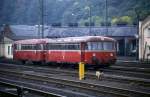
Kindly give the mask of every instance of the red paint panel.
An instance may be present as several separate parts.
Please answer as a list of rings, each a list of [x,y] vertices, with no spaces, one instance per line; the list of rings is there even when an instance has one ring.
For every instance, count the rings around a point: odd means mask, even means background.
[[[73,63],[77,63],[81,61],[80,51],[47,51],[46,54],[46,61],[49,62],[64,62]],[[95,54],[95,57],[99,60],[100,60],[101,63],[108,63],[108,61],[115,59],[116,59],[116,55],[115,52],[91,52],[87,51],[89,52],[85,52],[85,63],[89,64],[93,64],[92,61],[93,54]]]
[[[44,60],[43,53],[44,55],[43,51],[14,51],[14,59],[17,60],[25,60],[38,61],[43,61]]]
[[[80,52],[78,51],[66,51],[68,52],[64,52],[64,56],[65,56],[63,61],[66,62],[75,63],[80,62]]]
[[[116,55],[115,52],[85,52],[85,62],[91,64],[92,64],[92,58],[94,54],[95,56],[98,60],[100,60],[101,63],[107,63],[109,60],[116,59]],[[113,55],[113,56],[112,57],[112,55]]]
[[[46,54],[46,61],[49,62],[61,62],[62,58],[62,52],[60,51],[47,51]]]
[[[73,63],[80,62],[80,52],[76,51],[47,51],[46,54],[46,61],[49,62],[66,62]]]

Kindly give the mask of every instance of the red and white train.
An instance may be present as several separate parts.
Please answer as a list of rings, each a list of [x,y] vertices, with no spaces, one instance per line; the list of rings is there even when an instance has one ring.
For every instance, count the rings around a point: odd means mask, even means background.
[[[23,62],[24,64],[26,60],[27,61],[32,61],[33,63],[42,62],[51,63],[49,62],[68,63],[76,63],[83,62],[86,64],[94,65],[109,64],[114,64],[116,61],[116,50],[115,45],[116,41],[114,39],[106,37],[100,36],[85,36],[81,37],[69,37],[65,38],[49,39],[33,39],[16,41],[14,44],[14,60],[18,60]]]

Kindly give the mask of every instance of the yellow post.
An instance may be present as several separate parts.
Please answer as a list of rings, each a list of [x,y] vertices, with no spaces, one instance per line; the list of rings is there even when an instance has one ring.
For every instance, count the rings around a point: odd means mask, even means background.
[[[79,80],[85,79],[84,78],[85,70],[85,66],[84,62],[80,62],[79,65]]]

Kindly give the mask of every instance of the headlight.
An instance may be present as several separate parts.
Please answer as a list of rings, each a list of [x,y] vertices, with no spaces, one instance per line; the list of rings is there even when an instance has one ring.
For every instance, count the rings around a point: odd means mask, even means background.
[[[94,54],[93,52],[93,56],[96,56],[95,52]]]
[[[113,56],[113,53],[110,53],[110,56]]]

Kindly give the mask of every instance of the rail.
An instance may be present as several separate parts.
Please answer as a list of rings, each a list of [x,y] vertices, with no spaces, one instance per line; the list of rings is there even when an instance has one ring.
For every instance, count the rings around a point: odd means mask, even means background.
[[[148,90],[141,90],[143,89],[139,90],[139,89],[137,90],[130,87],[129,89],[126,85],[124,85],[120,84],[120,86],[116,86],[114,85],[118,83],[116,83],[110,82],[112,83],[107,84],[103,81],[97,82],[92,80],[88,80],[83,82],[84,81],[75,80],[74,78],[68,79],[64,76],[64,77],[57,75],[56,77],[55,73],[50,75],[42,73],[32,72],[23,72],[19,70],[13,71],[12,71],[8,69],[2,69],[4,70],[0,70],[1,72],[0,71],[1,76],[5,77],[2,75],[6,74],[8,74],[6,75],[10,77],[11,76],[17,76],[14,78],[24,78],[24,80],[29,79],[27,80],[31,80],[35,82],[39,82],[44,83],[42,82],[48,83],[52,83],[57,85],[59,84],[60,86],[58,87],[70,87],[76,90],[76,92],[79,88],[80,91],[86,90],[95,92],[97,94],[106,94],[106,93],[110,95],[120,96],[123,97],[127,97],[131,95],[140,95],[145,97],[146,95],[150,95],[149,92],[144,92]],[[17,83],[19,83],[18,81]],[[77,87],[78,89],[76,89]],[[2,78],[1,79],[2,81]],[[83,94],[82,95],[83,97]]]

